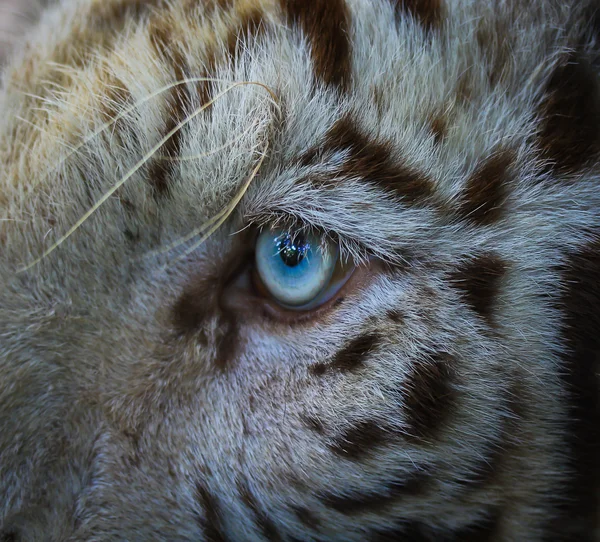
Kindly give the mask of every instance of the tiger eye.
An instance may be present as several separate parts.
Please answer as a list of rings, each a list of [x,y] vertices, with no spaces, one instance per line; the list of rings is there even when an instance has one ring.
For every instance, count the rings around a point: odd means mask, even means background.
[[[299,231],[275,229],[264,229],[258,236],[255,249],[255,266],[262,290],[269,293],[272,299],[276,300],[280,306],[300,310],[309,310],[324,305],[338,285],[336,273],[339,261],[339,251],[336,244],[330,241],[323,243],[322,237],[313,233],[303,233]]]

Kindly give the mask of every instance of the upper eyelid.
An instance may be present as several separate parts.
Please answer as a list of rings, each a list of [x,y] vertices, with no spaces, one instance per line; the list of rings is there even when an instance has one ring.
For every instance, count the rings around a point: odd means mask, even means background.
[[[278,212],[276,219],[272,213],[263,217],[254,217],[249,223],[261,231],[270,227],[301,231],[317,233],[322,240],[334,241],[338,245],[339,253],[339,258],[343,261],[354,261],[355,266],[365,262],[374,257],[378,257],[376,253],[361,243],[355,240],[348,239],[334,231],[326,230],[320,226],[308,223],[300,218],[290,213]]]

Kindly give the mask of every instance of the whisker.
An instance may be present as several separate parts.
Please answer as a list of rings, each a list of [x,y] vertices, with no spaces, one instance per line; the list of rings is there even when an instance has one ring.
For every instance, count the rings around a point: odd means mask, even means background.
[[[27,124],[36,130],[42,133],[46,134],[47,132],[42,128],[31,121],[19,115],[15,115],[15,118],[20,121],[26,124]]]
[[[240,233],[251,227],[252,225],[253,224],[249,223],[247,224],[238,230],[235,231],[230,234],[232,236],[238,235]]]
[[[229,210],[231,205],[230,204],[209,219],[200,226],[189,233],[185,236],[158,250],[151,251],[145,254],[144,258],[155,256],[167,253],[185,244],[202,233],[208,228],[218,222],[218,224],[215,229],[211,231],[207,237],[203,238],[202,242],[218,229],[231,213],[233,209]],[[241,190],[241,196],[239,192],[234,198],[234,208],[246,192],[256,173],[254,173],[242,187]],[[259,165],[262,164],[262,158],[261,161]]]
[[[156,156],[156,158],[161,160],[173,162],[182,162],[193,161],[216,154],[216,153],[229,147],[240,141],[259,124],[255,122],[239,136],[234,139],[228,141],[224,144],[209,151],[195,155],[183,156],[179,157],[161,156]]]
[[[166,246],[156,250],[149,251],[143,255],[141,259],[146,259],[154,256],[158,256],[169,252],[186,243],[220,220],[226,213],[227,208],[225,208],[209,219],[200,226],[185,236],[173,242]]]
[[[265,159],[268,148],[268,142],[266,142],[260,160],[253,170],[246,182],[227,207],[220,213],[216,216],[222,216],[215,225],[210,228],[208,232],[203,235],[199,240],[190,247],[184,251],[185,252],[171,263],[175,264],[185,258],[205,242],[213,233],[219,229],[232,213],[246,193],[250,185],[257,175]],[[191,236],[189,235],[185,237],[191,238]],[[203,224],[201,232],[204,228],[205,229]],[[179,243],[179,245],[184,243]]]
[[[112,119],[101,125],[98,129],[82,140],[82,142],[75,147],[73,152],[62,158],[60,162],[54,167],[59,167],[63,162],[67,160],[80,149],[127,115],[140,106],[154,98],[178,86],[190,83],[203,82],[215,82],[230,83],[230,81],[220,79],[201,77],[194,77],[180,80],[165,86],[138,101],[120,112]],[[235,86],[251,84],[259,86],[265,89],[271,96],[280,113],[280,108],[274,93],[269,87],[259,82],[236,82],[226,90],[226,92]],[[212,104],[213,100],[203,108],[205,109]],[[220,93],[219,97],[224,93]]]
[[[19,273],[29,270],[40,262],[53,252],[61,245],[91,217],[108,199],[151,159],[156,152],[174,135],[219,99],[238,86],[256,85],[267,90],[272,97],[275,97],[273,91],[263,83],[246,81],[240,81],[232,84],[218,94],[178,124],[159,141],[149,152],[144,155],[140,161],[135,164],[131,170],[99,199],[71,228],[38,258],[16,272]],[[192,78],[192,80],[205,80],[208,78]],[[177,84],[173,84],[168,87],[173,88]],[[107,124],[110,126],[112,122]]]
[[[56,62],[56,61],[49,60],[45,62],[47,66],[51,66],[55,71],[63,73],[63,74],[72,76],[74,72],[74,68],[70,65],[65,64]]]
[[[41,79],[39,83],[45,87],[52,87],[57,88],[64,91],[68,90],[62,85],[54,81],[47,79]]]
[[[21,94],[27,97],[47,103],[54,103],[49,98],[45,97],[35,94],[24,91],[20,91]]]

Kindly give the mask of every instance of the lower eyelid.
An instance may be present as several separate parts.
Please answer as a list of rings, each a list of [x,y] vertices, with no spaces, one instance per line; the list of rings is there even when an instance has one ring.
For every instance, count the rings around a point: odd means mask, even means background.
[[[338,262],[330,279],[325,288],[321,291],[317,297],[317,301],[321,304],[325,303],[335,296],[350,278],[356,269],[354,266],[344,267]]]
[[[350,263],[340,264],[331,283],[332,287],[324,299],[320,299],[320,304],[312,308],[303,310],[286,308],[272,298],[262,285],[254,266],[249,262],[229,284],[224,290],[221,299],[221,306],[223,310],[237,313],[241,322],[260,322],[272,326],[279,326],[314,325],[319,322],[325,322],[329,315],[334,313],[340,308],[344,306],[344,302],[352,298],[369,284],[375,276],[384,270],[377,259],[371,259],[366,264],[356,266]]]
[[[300,306],[293,306],[282,303],[274,298],[268,290],[262,281],[259,274],[255,268],[253,270],[253,284],[262,297],[279,306],[284,310],[292,312],[305,313],[317,309],[328,302],[337,295],[351,277],[356,269],[355,265],[344,265],[339,259],[327,284],[317,295],[312,301]]]
[[[347,272],[343,279],[336,281],[337,285],[324,300],[320,300],[318,305],[311,308],[304,308],[304,310],[293,309],[287,308],[269,298],[262,298],[262,315],[274,324],[279,323],[288,325],[301,324],[312,324],[323,319],[329,314],[342,305],[338,302],[343,301],[351,295],[351,293],[367,284],[370,279],[371,274],[370,265],[364,266],[345,268]]]

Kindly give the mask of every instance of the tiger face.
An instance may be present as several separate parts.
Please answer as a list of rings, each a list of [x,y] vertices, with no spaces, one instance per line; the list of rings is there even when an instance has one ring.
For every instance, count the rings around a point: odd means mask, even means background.
[[[0,247],[0,528],[5,540],[570,540],[596,540],[598,530],[599,352],[599,203],[600,100],[597,47],[589,2],[505,2],[454,0],[230,0],[67,0],[47,9],[5,70],[0,137],[2,171]]]

